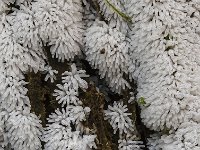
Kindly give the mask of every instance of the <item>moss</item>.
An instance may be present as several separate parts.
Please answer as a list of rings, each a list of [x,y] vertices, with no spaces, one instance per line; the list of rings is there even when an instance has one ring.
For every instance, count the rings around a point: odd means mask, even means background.
[[[165,135],[169,135],[171,129],[166,127],[166,125],[165,125],[163,130],[161,130],[162,135],[167,134]]]
[[[42,119],[42,124],[45,125],[46,116],[45,99],[46,101],[45,96],[48,92],[48,90],[44,87],[43,86],[41,79],[41,75],[40,73],[34,74],[33,72],[29,73],[28,73],[26,80],[30,83],[27,85],[28,91],[28,95],[30,100],[31,106],[31,111],[36,113],[36,115],[40,116],[41,121]]]
[[[89,85],[89,87],[86,93],[82,93],[80,96],[83,102],[84,106],[87,106],[91,108],[91,112],[89,117],[85,123],[85,126],[88,126],[91,130],[92,128],[96,130],[97,138],[97,146],[99,150],[117,150],[118,148],[117,144],[118,138],[118,134],[114,135],[113,133],[113,129],[112,128],[107,121],[104,120],[104,113],[103,113],[105,102],[104,96],[102,93],[98,93],[93,85]]]
[[[97,138],[96,143],[99,150],[118,150],[118,140],[119,138],[118,131],[115,135],[113,130],[108,121],[104,120],[104,109],[107,109],[107,106],[113,102],[112,100],[118,101],[118,100],[123,99],[124,103],[128,105],[129,112],[132,112],[131,118],[136,125],[137,119],[137,114],[136,104],[128,104],[129,96],[130,91],[123,91],[122,95],[112,94],[110,92],[109,97],[111,98],[111,102],[106,102],[104,95],[101,93],[97,92],[95,85],[90,85],[86,92],[80,90],[80,94],[79,98],[83,101],[83,105],[90,107],[91,111],[90,115],[84,123],[84,125],[92,130],[96,130]],[[52,58],[48,47],[46,47],[45,50],[48,61],[47,63],[54,69],[58,71],[58,74],[56,75],[57,79],[54,83],[49,82],[51,81],[44,82],[45,75],[40,73],[35,74],[32,72],[27,74],[26,81],[30,83],[27,85],[28,91],[28,95],[30,99],[31,105],[31,110],[41,117],[42,123],[45,127],[47,122],[46,119],[51,113],[55,111],[56,108],[61,108],[61,106],[52,95],[56,88],[56,84],[60,84],[62,80],[61,78],[64,71],[69,70],[69,66],[68,62],[61,63],[56,59]],[[133,134],[140,139],[140,135],[136,128]],[[84,69],[88,70],[88,66],[86,66],[82,63]]]
[[[140,97],[138,100],[138,104],[140,105],[144,105],[142,106],[146,105],[146,102],[144,97]]]
[[[30,100],[31,106],[31,111],[38,115],[42,121],[42,125],[45,126],[46,126],[47,121],[46,120],[51,113],[55,111],[54,110],[61,107],[61,105],[59,105],[56,99],[52,95],[54,91],[56,88],[56,84],[61,83],[61,79],[62,75],[63,72],[69,69],[67,62],[61,63],[60,61],[59,63],[57,59],[52,58],[51,54],[49,50],[49,46],[44,48],[47,59],[48,57],[48,61],[47,63],[54,69],[58,71],[58,74],[56,75],[57,79],[54,83],[52,83],[49,81],[45,82],[44,79],[46,75],[38,72],[37,74],[31,72],[26,75],[26,80],[28,83],[27,87],[28,89],[28,95]]]

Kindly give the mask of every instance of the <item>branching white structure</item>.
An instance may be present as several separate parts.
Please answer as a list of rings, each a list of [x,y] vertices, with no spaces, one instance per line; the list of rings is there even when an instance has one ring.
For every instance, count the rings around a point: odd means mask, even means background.
[[[119,0],[121,1],[115,0],[98,0],[98,1],[100,8],[101,12],[104,16],[106,20],[107,20],[110,27],[113,28],[113,27],[118,29],[120,31],[124,33],[127,33],[128,29],[128,22],[126,20],[128,16],[126,16],[126,7],[125,9],[126,0]]]
[[[134,130],[134,126],[133,122],[130,117],[132,114],[127,112],[128,110],[127,105],[123,105],[123,102],[114,102],[112,107],[109,105],[107,110],[104,110],[105,115],[105,119],[109,121],[110,124],[114,130],[114,134],[116,134],[116,131],[119,130],[119,136],[118,145],[119,143],[118,149],[121,150],[141,150],[144,146],[142,141],[136,141],[134,136],[132,134]]]
[[[58,74],[58,71],[57,70],[53,70],[51,66],[46,66],[45,69],[45,73],[47,73],[47,74],[44,80],[47,81],[49,78],[51,82],[55,82],[53,81],[57,79],[56,78],[55,74]]]
[[[41,149],[41,144],[40,140],[42,127],[38,117],[31,113],[30,112],[30,105],[29,98],[25,95],[27,94],[27,90],[24,85],[28,84],[24,81],[24,75],[27,71],[34,70],[35,72],[43,70],[45,62],[44,60],[45,58],[40,48],[41,48],[39,44],[40,42],[35,33],[33,21],[29,18],[33,17],[29,13],[29,9],[20,9],[8,15],[2,13],[0,23],[1,28],[0,39],[0,66],[1,64],[0,73],[1,73],[0,77],[1,87],[0,93],[1,97],[0,102],[0,111],[7,111],[8,115],[8,119],[4,120],[6,125],[4,129],[7,139],[4,139],[10,144],[12,149],[19,150],[27,150],[25,149],[36,150]],[[32,36],[28,35],[32,31]],[[27,33],[21,32],[23,31],[27,31]],[[34,43],[36,39],[38,42]],[[33,35],[34,39],[31,39]]]
[[[27,89],[24,85],[28,84],[24,81],[24,74],[30,71],[38,72],[39,71],[48,73],[45,80],[50,78],[52,82],[55,78],[54,74],[58,71],[52,70],[50,66],[46,66],[46,57],[43,51],[43,46],[46,45],[51,46],[52,55],[56,55],[59,60],[72,59],[80,52],[80,46],[82,42],[83,27],[82,18],[82,10],[81,1],[77,0],[72,2],[48,0],[39,1],[23,0],[12,1],[10,0],[0,0],[0,13],[1,17],[0,22],[0,81],[1,85],[0,90],[0,116],[1,120],[0,127],[1,147],[5,147],[7,143],[15,150],[40,150],[42,146],[41,143],[42,129],[41,122],[37,116],[30,112],[31,108],[30,102],[27,96]],[[3,117],[2,111],[7,113],[7,117]]]
[[[12,146],[13,149],[25,150],[30,149],[34,149],[39,150],[42,148],[41,145],[40,138],[39,138],[42,134],[42,127],[41,122],[38,117],[34,114],[33,114],[26,110],[23,111],[25,112],[17,111],[12,111],[9,115],[9,117],[7,121],[6,122],[6,130],[8,131],[7,135],[9,140],[9,142]]]
[[[194,146],[189,142],[189,146],[182,146],[186,144],[188,134],[185,135],[184,130],[182,130],[183,123],[187,130],[189,127],[191,133],[196,132],[196,128],[191,128],[188,122],[192,121],[192,124],[200,124],[198,114],[200,106],[199,95],[200,86],[199,77],[199,73],[200,67],[199,62],[199,51],[200,47],[199,40],[200,38],[198,29],[199,23],[199,1],[155,1],[151,0],[147,1],[144,0],[140,1],[134,0],[133,2],[135,8],[131,11],[134,15],[134,21],[132,31],[132,36],[131,45],[133,53],[131,58],[134,58],[136,68],[132,75],[132,77],[138,82],[138,98],[143,97],[145,98],[146,105],[141,107],[142,108],[141,115],[143,121],[147,127],[156,130],[162,130],[165,128],[172,129],[170,139],[165,146],[161,146],[161,149],[199,149],[199,145]],[[178,134],[183,135],[182,139],[177,140],[174,136]],[[190,140],[195,141],[195,137],[191,136]]]
[[[44,47],[49,47],[52,56],[63,62],[71,60],[85,52],[86,59],[94,69],[98,69],[101,78],[105,79],[112,91],[122,94],[127,88],[131,88],[129,80],[137,80],[137,99],[143,98],[145,105],[141,105],[141,117],[144,124],[151,130],[159,131],[161,135],[149,140],[149,150],[200,150],[200,114],[200,74],[199,44],[200,38],[200,0],[96,0],[100,10],[96,10],[85,0],[0,0],[0,124],[0,149],[4,149],[8,143],[13,150],[40,150],[42,146],[41,139],[45,142],[45,150],[62,150],[69,149],[88,150],[96,147],[95,142],[96,135],[89,135],[84,132],[82,122],[85,121],[91,110],[83,105],[82,101],[78,98],[80,89],[86,92],[88,85],[82,77],[88,77],[85,70],[78,70],[75,64],[71,64],[71,71],[65,71],[62,75],[62,83],[58,85],[53,94],[63,109],[57,111],[49,116],[47,128],[43,131],[40,120],[31,110],[31,106],[25,80],[25,74],[31,71],[46,73],[45,81],[54,81],[58,72],[49,65]],[[113,106],[109,106],[105,113],[105,117],[109,122],[115,131],[120,131],[119,149],[141,149],[140,143],[127,137],[134,128],[127,106],[120,102],[114,102]],[[161,134],[161,130],[169,129],[169,135]],[[130,104],[135,101],[134,95],[129,100]]]
[[[88,85],[86,81],[80,78],[85,77],[89,77],[89,75],[86,75],[86,71],[84,70],[77,70],[77,68],[75,64],[72,64],[71,67],[71,72],[65,71],[62,75],[64,76],[62,77],[64,85],[66,82],[69,89],[74,89],[77,93],[78,91],[78,89],[81,88],[84,92],[88,87]]]
[[[4,147],[8,144],[7,135],[8,134],[5,134],[6,123],[5,125],[5,123],[8,118],[8,112],[6,111],[1,111],[0,114],[0,149],[4,149],[2,148]]]
[[[104,22],[96,20],[93,25],[89,28],[87,29],[85,41],[86,41],[86,47],[85,52],[87,56],[87,59],[90,63],[95,69],[99,69],[99,71],[101,78],[105,77],[113,91],[120,93],[123,90],[127,87],[130,87],[129,84],[123,77],[124,74],[128,73],[128,63],[130,59],[129,56],[129,50],[130,46],[128,40],[123,33],[119,32],[115,27],[114,29],[110,27]]]
[[[76,105],[81,104],[81,102],[77,96],[79,94],[73,89],[69,89],[68,85],[62,85],[58,84],[57,86],[59,89],[60,90],[56,89],[54,94],[52,95],[56,96],[56,100],[58,100],[59,105],[61,102],[63,106],[67,104],[68,105],[72,104]]]
[[[112,126],[114,130],[114,134],[119,128],[119,134],[127,133],[128,132],[133,131],[133,126],[134,126],[132,122],[132,121],[129,116],[131,115],[131,113],[127,113],[128,107],[127,109],[127,105],[123,105],[123,102],[117,103],[118,102],[114,102],[113,106],[108,105],[108,110],[103,111],[105,112],[105,119],[109,121],[109,122]]]
[[[144,148],[143,142],[139,141],[128,140],[122,139],[124,140],[120,140],[118,141],[119,145],[119,147],[118,145],[119,150],[142,150],[143,146]]]
[[[40,36],[44,43],[51,47],[50,50],[52,54],[52,56],[57,58],[61,61],[68,60],[73,60],[75,56],[80,54],[80,45],[83,45],[83,34],[84,28],[82,20],[82,15],[83,11],[82,4],[81,0],[65,1],[67,0],[39,0],[41,1],[34,2],[32,6],[33,13],[35,20],[35,24],[38,25],[38,28]]]
[[[78,89],[80,88],[84,90],[85,91],[86,90],[88,86],[86,81],[80,78],[83,77],[87,77],[89,76],[85,74],[85,70],[77,70],[76,65],[72,63],[71,68],[71,72],[67,71],[66,71],[61,75],[63,75],[62,80],[63,85],[59,84],[56,86],[60,89],[58,91],[56,88],[54,95],[60,104],[61,103],[62,103],[62,107],[66,106],[66,108],[61,111],[57,110],[52,114],[49,116],[48,121],[49,123],[45,129],[42,140],[47,143],[45,145],[45,150],[72,150],[70,149],[77,150],[88,150],[92,149],[92,147],[96,148],[96,145],[94,141],[96,137],[96,135],[88,135],[84,134],[82,130],[78,130],[84,128],[84,126],[80,123],[86,120],[86,116],[88,116],[90,112],[90,108],[81,106],[82,104],[81,100],[79,100],[78,95]],[[76,131],[72,131],[72,125],[74,125],[76,129]]]
[[[197,123],[192,122],[189,122],[181,124],[176,132],[169,135],[157,136],[153,136],[153,137],[149,139],[150,149],[151,150],[158,150],[162,149],[163,150],[167,150],[171,149],[178,150],[184,149],[185,150],[198,150],[200,145],[199,137],[200,135],[199,129],[200,127]]]
[[[82,137],[80,133],[80,131],[72,131],[71,124],[71,123],[75,122],[79,122],[84,120],[85,119],[85,115],[83,111],[83,116],[79,115],[77,115],[76,111],[75,113],[73,109],[77,109],[82,110],[75,106],[73,107],[70,106],[65,109],[67,110],[62,110],[61,112],[58,110],[56,110],[56,113],[51,114],[48,119],[48,121],[49,123],[45,129],[45,131],[43,137],[43,141],[45,141],[46,142],[45,147],[46,150],[57,150],[72,149],[76,150],[74,149],[82,150],[80,149],[86,150],[96,146],[94,142],[94,140],[96,137],[96,135],[85,135]]]

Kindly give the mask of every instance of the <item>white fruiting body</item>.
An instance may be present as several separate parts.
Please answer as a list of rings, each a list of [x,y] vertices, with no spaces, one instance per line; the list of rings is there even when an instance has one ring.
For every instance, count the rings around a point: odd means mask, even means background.
[[[72,63],[71,68],[71,72],[67,71],[66,70],[63,74],[62,80],[62,84],[57,84],[58,89],[55,90],[53,95],[56,96],[56,100],[58,100],[58,103],[62,103],[63,108],[61,112],[58,109],[47,118],[48,122],[47,126],[44,130],[42,141],[46,142],[45,146],[45,150],[68,150],[72,149],[77,150],[90,150],[97,147],[94,141],[97,135],[91,135],[83,134],[82,128],[84,128],[81,122],[85,121],[90,112],[91,111],[89,107],[83,107],[80,99],[78,98],[79,94],[78,92],[79,88],[85,91],[88,87],[87,82],[80,77],[89,77],[85,74],[85,70],[77,70],[76,65]],[[72,124],[76,127],[76,131],[72,131]]]
[[[169,129],[169,135],[161,135],[149,140],[149,150],[200,150],[199,138],[200,113],[200,61],[199,56],[200,42],[200,0],[98,0],[91,5],[85,0],[0,0],[0,125],[0,149],[4,149],[8,145],[15,150],[40,150],[42,146],[40,138],[45,142],[45,149],[50,150],[74,149],[83,150],[88,150],[96,147],[95,142],[96,135],[86,135],[83,130],[83,124],[90,112],[90,108],[84,107],[82,101],[78,98],[80,89],[87,91],[88,83],[82,77],[88,77],[85,70],[78,70],[75,64],[71,64],[71,71],[65,71],[62,75],[62,83],[58,84],[53,94],[63,110],[58,110],[49,117],[47,126],[43,132],[40,119],[31,111],[31,104],[27,95],[28,91],[25,80],[25,74],[31,71],[46,73],[45,81],[49,80],[54,81],[58,72],[49,65],[45,51],[49,48],[52,56],[63,62],[72,60],[77,56],[82,56],[86,55],[86,59],[94,69],[98,69],[100,77],[105,79],[112,91],[121,94],[128,88],[132,88],[129,79],[137,82],[137,99],[143,99],[144,105],[139,103],[141,107],[141,118],[146,127],[152,130],[158,131]],[[127,106],[120,102],[114,102],[113,106],[109,106],[105,113],[105,119],[109,121],[115,132],[119,130],[120,137],[119,142],[119,149],[141,149],[140,142],[127,138],[126,135],[131,135],[134,127]],[[135,100],[133,95],[128,102],[133,104]],[[92,7],[99,4],[99,12]],[[72,123],[77,131],[72,131]]]
[[[87,29],[86,38],[85,37],[86,47],[85,52],[87,56],[87,59],[90,63],[95,69],[99,69],[99,71],[101,78],[105,77],[108,82],[108,83],[112,90],[119,93],[127,87],[130,87],[128,83],[123,77],[123,75],[128,73],[128,61],[130,60],[129,55],[129,43],[126,38],[124,34],[120,32],[115,28],[114,29],[110,27],[104,22],[96,20],[92,26]]]
[[[129,132],[130,130],[133,131],[133,125],[132,121],[129,116],[132,114],[127,112],[127,109],[128,111],[127,105],[123,105],[123,102],[117,103],[118,102],[114,102],[113,106],[108,105],[108,110],[103,111],[105,112],[105,119],[109,121],[109,122],[113,128],[114,129],[114,133],[116,133],[117,130],[119,130],[119,134],[121,134]]]

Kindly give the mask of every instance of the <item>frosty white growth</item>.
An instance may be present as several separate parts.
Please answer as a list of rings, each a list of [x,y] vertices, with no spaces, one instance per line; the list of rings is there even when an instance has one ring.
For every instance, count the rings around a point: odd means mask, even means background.
[[[96,5],[100,6],[98,11],[85,0],[0,0],[0,125],[0,150],[8,146],[15,150],[38,150],[42,149],[41,141],[45,142],[44,147],[48,150],[64,150],[68,149],[79,150],[88,150],[96,147],[95,140],[98,135],[86,133],[83,123],[91,111],[89,107],[84,107],[79,97],[79,90],[87,91],[88,85],[83,78],[88,76],[84,70],[78,70],[75,64],[71,64],[71,71],[64,71],[62,79],[62,83],[58,84],[53,94],[63,110],[57,110],[49,116],[47,126],[43,128],[39,119],[31,110],[31,105],[27,93],[25,74],[31,71],[46,73],[45,81],[49,80],[53,83],[56,78],[57,71],[49,65],[43,49],[45,45],[50,47],[50,53],[61,62],[68,61],[73,61],[76,56],[87,60],[94,69],[98,69],[100,77],[105,79],[111,90],[121,95],[125,90],[133,88],[129,82],[133,80],[137,82],[137,94],[135,98],[133,94],[129,102],[133,103],[136,99],[143,98],[145,105],[140,104],[142,122],[150,129],[159,133],[150,137],[147,147],[152,150],[200,150],[200,136],[199,132],[200,120],[200,74],[200,59],[199,55],[200,43],[200,0],[97,0]],[[106,120],[110,123],[115,132],[119,131],[119,149],[125,150],[134,149],[142,149],[144,145],[140,141],[136,141],[132,133],[134,125],[127,106],[120,102],[115,102],[104,111]],[[160,131],[167,129],[169,131],[167,136]],[[77,129],[72,131],[72,126]]]

